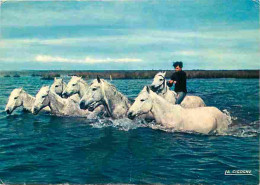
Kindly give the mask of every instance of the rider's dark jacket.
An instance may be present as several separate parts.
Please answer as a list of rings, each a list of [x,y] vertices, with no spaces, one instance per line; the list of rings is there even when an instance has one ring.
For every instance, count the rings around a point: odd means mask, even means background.
[[[183,92],[187,93],[186,80],[186,73],[183,71],[177,71],[179,72],[174,72],[171,77],[171,80],[176,81],[175,87],[174,91],[177,92]]]

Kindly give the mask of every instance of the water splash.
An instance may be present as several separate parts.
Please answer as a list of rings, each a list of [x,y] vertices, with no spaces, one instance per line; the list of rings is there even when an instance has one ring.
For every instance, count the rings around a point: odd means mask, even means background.
[[[94,127],[95,128],[112,127],[116,128],[120,130],[127,131],[134,129],[140,128],[141,127],[145,127],[150,128],[154,130],[159,130],[171,133],[184,133],[197,134],[202,135],[201,134],[196,132],[190,131],[180,131],[173,128],[166,128],[165,126],[157,124],[155,121],[149,123],[142,119],[139,119],[131,120],[127,118],[123,118],[115,120],[109,119],[99,119],[94,122],[93,121],[90,125]],[[203,135],[207,135],[209,136],[213,135],[224,136],[245,137],[255,137],[260,133],[259,128],[260,121],[258,120],[253,122],[249,124],[242,124],[235,121],[239,118],[231,116],[230,111],[229,113],[227,109],[222,110],[227,117],[228,130],[222,133],[206,134],[202,134]]]
[[[117,128],[120,130],[127,131],[134,129],[136,129],[140,127],[146,127],[146,123],[145,121],[141,119],[131,120],[127,118],[122,118],[120,119],[113,120],[111,119],[99,119],[97,120],[99,121],[89,124],[95,128],[98,128],[109,127],[109,126]]]
[[[260,120],[256,120],[248,124],[242,123],[235,123],[231,125],[228,129],[228,131],[223,135],[226,135],[238,137],[257,137],[260,133],[259,127],[260,123]]]
[[[224,109],[223,111],[226,115],[228,119],[228,130],[225,132],[221,134],[216,134],[219,135],[223,135],[239,137],[255,137],[260,133],[259,128],[260,120],[254,121],[248,124],[239,122],[238,118],[234,116],[231,116],[230,112],[228,110]]]

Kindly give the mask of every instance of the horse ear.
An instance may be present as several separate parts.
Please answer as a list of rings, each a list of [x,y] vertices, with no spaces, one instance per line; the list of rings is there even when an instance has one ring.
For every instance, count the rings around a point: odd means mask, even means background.
[[[164,76],[166,76],[166,70],[164,73]]]
[[[55,76],[54,79],[55,82],[57,80]]]
[[[97,75],[97,79],[98,83],[101,83],[100,77]]]
[[[150,93],[150,89],[147,85],[146,87],[146,91],[149,93]]]

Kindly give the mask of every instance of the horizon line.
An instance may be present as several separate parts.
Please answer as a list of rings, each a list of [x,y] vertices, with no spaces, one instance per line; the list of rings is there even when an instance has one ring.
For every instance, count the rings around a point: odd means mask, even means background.
[[[51,70],[45,69],[25,69],[21,70],[0,70],[0,72],[15,72],[32,71],[161,71],[174,71],[174,69],[128,69],[130,70],[124,69],[99,69],[101,70],[95,69],[74,69],[76,70],[70,69],[49,69]],[[183,71],[250,71],[248,70],[255,71],[260,71],[260,69],[186,69],[188,70],[183,69]]]

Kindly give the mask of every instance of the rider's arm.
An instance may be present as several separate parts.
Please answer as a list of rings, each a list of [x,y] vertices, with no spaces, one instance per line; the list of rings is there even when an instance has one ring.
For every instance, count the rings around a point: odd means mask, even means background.
[[[167,84],[168,84],[169,88],[170,87],[174,84],[172,83],[176,84],[176,76],[174,72],[171,77],[171,81],[170,79]]]
[[[174,72],[171,77],[171,80],[168,82],[172,84],[172,83],[176,84],[178,80],[178,76],[177,76],[176,72]]]

